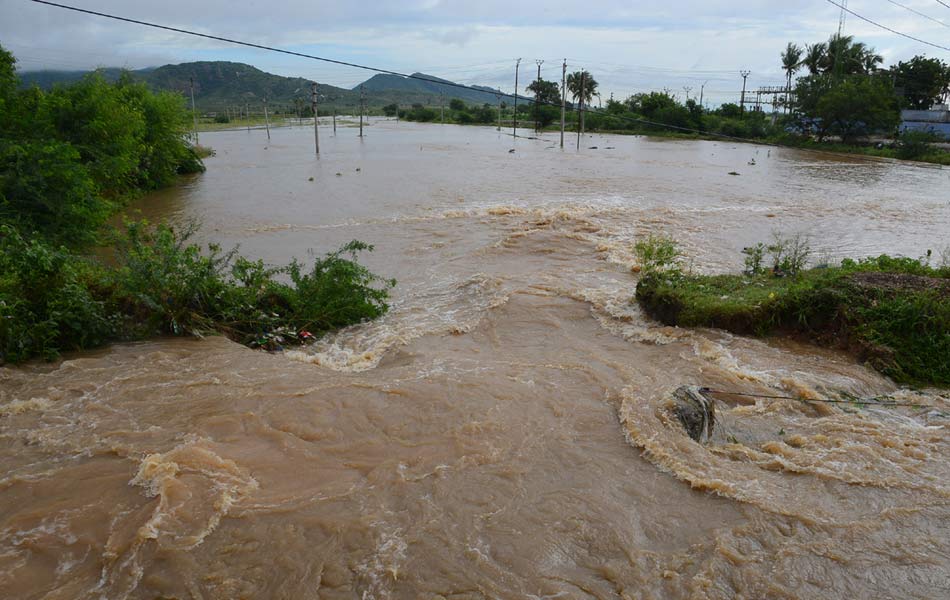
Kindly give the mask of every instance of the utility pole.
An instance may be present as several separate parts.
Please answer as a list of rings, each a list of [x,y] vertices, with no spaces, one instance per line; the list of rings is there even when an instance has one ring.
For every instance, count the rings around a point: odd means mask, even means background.
[[[194,132],[195,146],[199,143],[198,139],[197,118],[197,114],[195,105],[194,88],[194,80],[191,76],[190,81],[191,100],[193,116],[193,122]]]
[[[750,71],[746,70],[743,70],[739,72],[743,79],[743,86],[741,94],[740,107],[740,114],[744,115],[745,105],[746,82],[747,78],[750,74]]]
[[[560,140],[560,146],[562,150],[564,146],[565,120],[566,90],[566,57],[562,64],[562,87],[561,94],[562,98],[561,107],[561,117]]]
[[[687,86],[685,86],[682,88],[685,92],[686,98],[686,102],[688,102],[690,98],[689,99],[689,95],[690,91],[694,88]]]
[[[268,140],[270,140],[269,119],[267,107],[267,99],[266,96],[263,100],[263,105],[265,120],[265,124],[267,135]]]
[[[441,124],[445,125],[444,124],[444,90],[440,92],[440,118]]]
[[[249,106],[248,102],[245,102],[245,120],[246,118],[247,131],[250,132],[250,127],[249,110]]]
[[[317,82],[312,82],[311,86],[312,108],[314,119],[314,125],[315,147],[316,154],[319,158],[320,151],[319,146],[318,123],[317,86]]]
[[[516,74],[515,78],[514,101],[513,126],[513,137],[517,137],[517,111],[518,89],[518,78],[520,63],[522,59],[518,58],[516,61]]]
[[[364,104],[364,100],[365,98],[363,85],[360,85],[360,108],[359,131],[359,137],[362,138],[363,136],[363,126]]]
[[[540,102],[541,80],[541,66],[545,60],[542,59],[536,59],[536,63],[538,67],[536,96],[535,109],[535,129],[536,133],[540,133]]]
[[[701,90],[699,104],[702,109],[703,106],[703,100],[704,88],[707,83],[708,85],[708,80],[701,85]]]
[[[336,116],[337,108],[335,102],[336,98],[334,96],[333,101],[334,99],[334,105],[332,109],[332,115],[333,132],[334,138],[336,135]]]
[[[585,83],[586,71],[582,70],[581,75],[580,89],[579,106],[579,120],[578,127],[577,148],[579,151],[584,128],[584,110],[585,88]]]
[[[502,95],[500,94],[495,94],[498,105],[498,124],[496,130],[497,131],[501,132],[502,116],[501,101]]]

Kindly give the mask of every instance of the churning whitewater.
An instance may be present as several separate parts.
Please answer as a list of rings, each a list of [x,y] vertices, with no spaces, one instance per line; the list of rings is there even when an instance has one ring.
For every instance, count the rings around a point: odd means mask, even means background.
[[[376,273],[399,280],[390,314],[296,350],[270,355],[217,337],[139,342],[0,371],[0,588],[8,598],[221,598],[938,598],[950,587],[950,438],[946,430],[950,399],[939,390],[904,390],[844,354],[790,341],[749,339],[714,330],[664,328],[642,315],[635,303],[632,246],[641,236],[667,232],[682,243],[696,272],[739,270],[741,247],[769,238],[773,230],[807,234],[815,250],[831,258],[889,253],[918,256],[945,243],[950,226],[946,169],[722,143],[597,136],[584,141],[589,150],[561,152],[554,136],[515,140],[491,129],[376,122],[361,141],[346,131],[323,141],[322,158],[311,158],[312,129],[276,129],[269,145],[255,131],[202,134],[216,152],[205,174],[141,200],[139,210],[151,219],[202,220],[204,235],[275,264],[359,239],[377,246],[366,262]],[[927,407],[859,407],[721,395],[713,437],[704,445],[691,440],[669,409],[672,392],[682,385],[819,399],[845,392],[861,397],[885,394]]]

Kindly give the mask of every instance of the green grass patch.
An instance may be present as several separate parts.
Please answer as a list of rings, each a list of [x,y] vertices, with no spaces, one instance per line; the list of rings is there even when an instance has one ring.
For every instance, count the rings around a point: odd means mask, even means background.
[[[649,273],[637,285],[636,298],[648,314],[669,325],[722,328],[737,333],[761,336],[791,334],[824,345],[850,349],[876,369],[902,383],[950,386],[950,267],[934,268],[919,260],[883,256],[858,261],[844,260],[841,266],[806,270],[790,276],[778,277],[771,274],[697,276],[678,273]]]

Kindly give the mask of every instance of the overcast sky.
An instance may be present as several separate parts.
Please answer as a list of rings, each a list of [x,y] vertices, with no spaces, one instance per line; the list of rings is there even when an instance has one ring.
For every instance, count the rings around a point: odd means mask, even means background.
[[[359,2],[351,0],[285,0],[281,2],[218,0],[61,0],[64,4],[403,72],[419,71],[461,82],[513,89],[515,58],[522,57],[522,83],[537,75],[536,59],[544,59],[542,77],[559,80],[561,59],[567,58],[570,70],[586,68],[599,80],[604,100],[612,93],[620,99],[636,92],[667,88],[682,97],[688,85],[694,98],[705,81],[705,98],[714,104],[735,99],[741,86],[740,69],[750,69],[749,88],[782,83],[779,55],[789,40],[802,44],[824,40],[836,30],[840,11],[825,0],[644,0],[640,1],[416,0]],[[0,0],[0,43],[18,56],[20,70],[93,68],[99,66],[143,67],[200,60],[228,60],[245,62],[272,73],[302,77],[349,88],[371,76],[370,72],[236,46],[81,14],[23,0]],[[885,0],[849,0],[851,10],[909,35],[950,47],[950,28]],[[888,65],[920,53],[950,61],[950,53],[888,33],[849,15],[844,31],[876,48]],[[936,0],[902,0],[898,3],[950,25],[950,9]]]

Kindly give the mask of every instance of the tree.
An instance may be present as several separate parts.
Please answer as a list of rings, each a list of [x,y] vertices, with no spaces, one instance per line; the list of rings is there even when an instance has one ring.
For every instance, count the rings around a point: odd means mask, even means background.
[[[874,49],[861,42],[855,42],[853,36],[844,36],[832,35],[827,42],[807,45],[801,62],[808,70],[810,75],[827,74],[835,74],[839,76],[859,74],[873,74],[883,61],[883,57],[875,52]],[[783,69],[785,60],[783,55]]]
[[[561,102],[561,96],[559,86],[556,82],[548,81],[542,79],[533,81],[531,84],[527,86],[527,91],[536,95],[542,104],[546,103],[559,105]]]
[[[392,103],[383,107],[384,116],[391,117],[398,115],[399,108],[397,103]]]
[[[804,50],[800,47],[793,43],[789,42],[781,57],[783,69],[786,73],[787,82],[786,89],[786,110],[787,112],[789,95],[791,88],[791,83],[794,73],[801,67]]]
[[[598,86],[598,82],[585,70],[572,73],[567,75],[567,88],[576,102],[580,101],[589,106],[592,99],[596,94],[596,90]],[[581,92],[582,84],[583,80],[583,98]]]
[[[803,125],[803,130],[816,129],[820,140],[829,135],[838,135],[846,142],[853,142],[856,138],[876,132],[892,130],[899,123],[899,111],[889,81],[881,78],[858,75],[849,76],[839,79],[829,73],[799,78],[796,90],[798,115]]]
[[[939,102],[946,94],[950,93],[950,66],[940,60],[919,55],[906,62],[900,62],[889,70],[894,75],[895,87],[903,90],[902,105],[912,109],[924,110]]]
[[[460,99],[454,98],[450,100],[449,107],[451,110],[460,111],[465,111],[466,107],[465,103]]]

